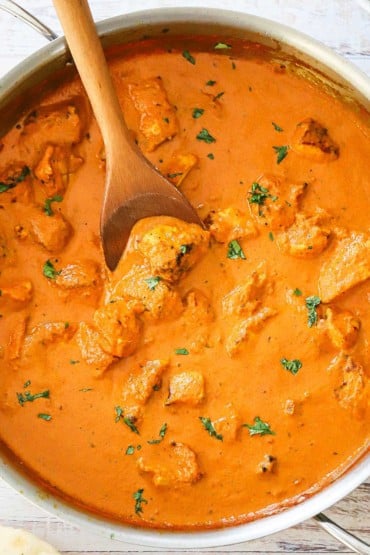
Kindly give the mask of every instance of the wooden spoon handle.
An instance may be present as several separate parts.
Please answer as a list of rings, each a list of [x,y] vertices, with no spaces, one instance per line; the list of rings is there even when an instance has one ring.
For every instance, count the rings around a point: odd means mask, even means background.
[[[114,145],[118,145],[125,141],[128,146],[124,152],[129,152],[133,146],[125,123],[117,96],[108,68],[87,0],[53,0],[58,16],[64,30],[65,36],[82,81],[89,97],[93,110],[101,131],[106,150],[113,154]]]

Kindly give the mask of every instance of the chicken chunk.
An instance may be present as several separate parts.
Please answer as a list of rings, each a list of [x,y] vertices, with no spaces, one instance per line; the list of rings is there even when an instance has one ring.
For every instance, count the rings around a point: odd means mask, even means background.
[[[187,371],[171,376],[169,384],[169,396],[166,402],[166,405],[170,405],[176,403],[182,403],[192,405],[198,405],[203,401],[205,396],[204,385],[204,377],[200,372],[194,371]]]
[[[293,138],[291,147],[296,153],[311,159],[316,162],[329,162],[337,159],[339,155],[339,147],[330,136],[327,129],[317,121],[311,118],[307,118],[297,125]]]
[[[160,386],[162,374],[168,367],[170,361],[158,359],[145,362],[145,363],[129,373],[123,386],[122,396],[123,400],[122,405],[124,413],[127,417],[132,418],[136,421],[140,419],[142,415],[142,409],[149,399],[156,387]]]
[[[34,173],[45,193],[47,197],[51,197],[64,194],[68,184],[70,174],[75,173],[83,163],[83,159],[79,156],[75,156],[69,146],[52,145],[48,144],[42,154],[41,158],[34,169]]]
[[[142,145],[144,149],[149,152],[153,151],[157,146],[176,135],[178,128],[175,109],[169,102],[161,78],[160,77],[143,80],[138,83],[130,83],[128,86],[128,93],[133,102],[136,109],[140,115],[140,122],[139,129],[142,136]]]
[[[64,266],[57,274],[52,282],[66,297],[70,297],[77,293],[79,299],[88,299],[97,300],[101,294],[102,286],[101,270],[99,266],[95,261],[89,260],[82,260]]]
[[[67,244],[72,234],[72,228],[68,221],[64,218],[62,214],[58,212],[54,212],[53,216],[48,216],[44,211],[35,209],[31,213],[29,221],[31,235],[34,240],[45,248],[48,252],[55,253],[62,251]]]
[[[236,239],[244,238],[249,239],[257,236],[258,232],[253,222],[244,214],[238,209],[233,207],[229,207],[224,209],[211,211],[205,219],[205,223],[210,232],[211,236],[219,243],[228,243]]]
[[[183,310],[181,299],[178,293],[167,283],[158,277],[153,275],[149,268],[145,266],[133,265],[129,272],[120,279],[113,288],[111,295],[112,300],[124,298],[126,301],[134,303],[135,309],[139,312],[145,312],[149,317],[155,320],[175,319]]]
[[[253,271],[251,275],[241,284],[236,287],[224,296],[222,300],[222,309],[224,315],[233,315],[250,316],[262,302],[263,296],[271,292],[271,285],[267,280],[267,275],[262,265],[257,270]]]
[[[352,232],[348,237],[339,241],[333,253],[323,264],[320,271],[318,286],[319,286],[319,295],[323,303],[329,302],[358,284],[370,278],[370,240],[369,236],[362,233]]]
[[[178,281],[183,274],[191,269],[196,263],[205,253],[207,249],[209,241],[209,233],[196,224],[191,224],[172,218],[167,220],[172,223],[157,225],[145,233],[138,243],[138,249],[146,258],[151,267],[153,275],[159,276],[171,283]]]
[[[153,449],[148,455],[139,458],[137,462],[139,470],[152,475],[154,485],[160,487],[170,487],[175,488],[194,483],[198,481],[202,475],[198,465],[196,455],[191,448],[182,443],[172,442],[170,445],[161,447],[161,449]]]
[[[22,138],[23,142],[33,144],[41,149],[45,144],[50,143],[57,145],[70,144],[75,144],[81,141],[85,129],[87,117],[87,107],[85,101],[80,97],[74,97],[64,101],[42,106],[36,110],[27,115],[23,122]]]
[[[137,348],[140,337],[140,329],[139,322],[134,312],[129,309],[125,301],[118,301],[108,304],[95,311],[93,319],[97,330],[99,333],[98,341],[100,346],[106,353],[119,358],[126,357],[132,354]]]
[[[182,153],[178,154],[174,154],[171,158],[169,162],[161,171],[165,177],[175,185],[180,187],[180,185],[192,169],[197,165],[198,159],[194,154],[187,154]]]
[[[114,359],[113,355],[107,354],[99,345],[100,335],[98,331],[92,326],[82,321],[79,325],[75,338],[78,346],[81,352],[81,357],[90,365],[94,367],[98,374],[102,374],[113,363]]]
[[[278,247],[284,253],[299,258],[314,258],[324,251],[328,244],[330,233],[330,228],[320,225],[325,215],[319,213],[312,216],[308,216],[302,213],[297,213],[294,224],[276,237]]]
[[[27,280],[15,281],[12,285],[0,285],[0,306],[2,311],[5,309],[12,310],[10,311],[23,309],[31,301],[33,294],[33,286],[31,281]]]
[[[352,408],[356,408],[362,399],[365,388],[366,377],[362,366],[354,361],[351,357],[341,352],[331,363],[328,369],[331,372],[335,372],[338,377],[339,386],[334,389],[334,394],[340,405],[345,409]]]
[[[252,215],[258,226],[266,226],[275,231],[281,231],[293,224],[298,207],[298,202],[299,198],[303,193],[307,185],[306,183],[298,184],[290,184],[282,177],[274,175],[263,175],[258,181],[253,183],[248,197],[249,207]]]
[[[335,347],[342,351],[347,350],[354,346],[357,340],[361,325],[361,323],[359,319],[355,317],[353,313],[347,310],[342,310],[332,307],[327,307],[324,312],[324,320],[321,320],[323,327],[332,343],[334,347]]]
[[[12,204],[17,203],[30,204],[33,199],[32,177],[30,169],[26,164],[20,164],[16,163],[6,167],[4,170],[0,171],[0,205],[3,203],[10,203]]]
[[[66,325],[66,322],[48,322],[44,323],[41,323],[32,328],[29,335],[25,339],[25,349],[35,344],[40,344],[45,346],[58,341],[69,341],[73,336],[76,330],[75,326],[71,324]]]
[[[251,334],[259,330],[268,319],[276,314],[276,310],[272,309],[268,307],[264,307],[253,315],[240,321],[232,328],[231,332],[226,341],[225,346],[227,352],[230,357],[232,357],[238,353],[243,343],[247,341]]]
[[[9,333],[8,338],[6,345],[5,352],[5,356],[8,360],[13,361],[18,359],[21,355],[22,350],[26,333],[28,317],[24,312],[17,312],[11,314],[7,320],[7,329],[9,329]]]

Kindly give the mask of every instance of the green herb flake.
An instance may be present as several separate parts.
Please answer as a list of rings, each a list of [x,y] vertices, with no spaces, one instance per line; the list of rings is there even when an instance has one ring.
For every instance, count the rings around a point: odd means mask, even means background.
[[[308,322],[307,320],[308,327],[311,327],[317,324],[318,318],[317,312],[316,308],[320,305],[321,301],[321,299],[317,296],[308,296],[310,297],[306,297],[305,301],[306,307],[308,311]]]
[[[19,183],[25,180],[25,179],[30,173],[30,169],[28,166],[24,166],[19,174],[8,178],[6,182],[0,182],[0,193],[4,193],[13,188]]]
[[[168,117],[164,117],[163,120],[165,123],[169,124],[170,121]]]
[[[223,441],[223,437],[222,435],[217,433],[211,420],[207,417],[198,417],[201,422],[204,428],[208,432],[210,436],[215,438],[218,440]]]
[[[139,436],[139,431],[137,427],[135,425],[132,418],[130,417],[124,417],[123,420],[124,424],[128,426],[132,432],[138,434]]]
[[[189,355],[189,351],[185,348],[179,348],[175,350],[175,354],[178,355]]]
[[[144,280],[148,285],[148,286],[151,291],[155,290],[158,284],[162,279],[160,276],[153,276]]]
[[[265,187],[264,187],[257,182],[253,182],[251,188],[252,189],[248,192],[249,196],[248,201],[251,204],[256,204],[262,207],[265,203],[266,199],[270,198],[274,198],[273,197],[269,192],[269,190]]]
[[[180,253],[183,255],[189,253],[191,249],[191,245],[184,244],[180,246]]]
[[[70,324],[68,323],[70,322],[65,322],[64,324],[64,328],[67,329],[68,329]]]
[[[291,373],[291,374],[296,375],[298,372],[302,367],[302,363],[299,359],[295,359],[289,360],[285,358],[282,358],[280,362],[285,369]]]
[[[223,91],[221,92],[220,92],[213,97],[213,101],[215,101],[222,97],[225,93]]]
[[[213,153],[208,153],[207,156],[210,160],[214,160],[215,158],[215,157]]]
[[[49,390],[46,390],[39,393],[33,394],[30,393],[30,391],[26,391],[23,395],[23,393],[16,393],[19,404],[22,406],[27,402],[33,402],[37,399],[42,398],[49,398],[50,394]]]
[[[69,361],[71,365],[79,364],[80,362],[79,360],[71,359],[69,360],[71,361]]]
[[[275,432],[272,431],[268,423],[265,422],[261,420],[259,416],[254,417],[254,424],[252,425],[247,424],[247,423],[242,426],[247,427],[251,436],[256,435],[275,435]]]
[[[116,416],[115,418],[115,422],[118,423],[123,416],[123,411],[122,407],[118,406],[115,406],[114,408]]]
[[[44,265],[42,271],[44,276],[49,279],[53,280],[62,272],[56,270],[53,264],[50,260],[47,260]]]
[[[192,113],[192,117],[195,119],[197,119],[201,117],[204,113],[204,109],[200,108],[194,108]]]
[[[133,493],[133,498],[135,501],[135,513],[138,514],[143,513],[142,504],[146,504],[149,502],[143,497],[144,489],[142,488],[137,490],[137,491]]]
[[[210,144],[216,142],[216,139],[209,133],[207,129],[203,128],[202,129],[198,134],[196,137],[198,140],[203,141],[208,144]]]
[[[24,383],[23,388],[26,388],[30,386],[31,384],[31,380],[28,380]]]
[[[274,237],[273,232],[270,231],[268,235],[270,240],[270,241],[274,241]]]
[[[197,64],[195,59],[190,53],[188,50],[184,50],[182,53],[182,55],[187,61],[193,65]]]
[[[215,44],[214,47],[215,50],[223,50],[230,49],[233,47],[227,43],[219,42]]]
[[[273,128],[274,126],[275,131],[279,132],[283,132],[283,128],[279,126],[279,125],[274,122],[272,122]]]
[[[210,80],[206,82],[206,86],[214,86],[216,83],[216,81],[214,80]]]
[[[164,423],[161,427],[159,433],[159,438],[161,439],[156,439],[150,440],[146,443],[150,444],[157,444],[161,443],[164,438],[167,431],[167,423]]]
[[[126,450],[125,455],[130,455],[134,454],[135,450],[135,447],[133,445],[129,445]]]
[[[277,155],[277,164],[279,164],[284,160],[288,153],[289,147],[290,146],[284,145],[280,146],[273,146],[273,148]]]
[[[242,249],[242,248],[237,240],[233,240],[228,244],[227,257],[228,258],[233,260],[236,259],[241,259],[245,260],[247,258],[246,257]]]
[[[295,288],[293,291],[293,295],[298,296],[302,296],[302,292],[299,288]]]
[[[38,418],[39,418],[46,421],[50,421],[52,418],[52,416],[48,414],[44,413],[38,413]]]
[[[183,175],[183,172],[177,172],[173,173],[169,173],[167,174],[167,178],[172,179],[176,178]]]
[[[60,195],[55,195],[55,196],[48,198],[45,199],[44,207],[43,209],[45,213],[49,216],[52,216],[54,213],[52,209],[51,204],[55,202],[59,202],[59,203],[63,201],[63,197]]]

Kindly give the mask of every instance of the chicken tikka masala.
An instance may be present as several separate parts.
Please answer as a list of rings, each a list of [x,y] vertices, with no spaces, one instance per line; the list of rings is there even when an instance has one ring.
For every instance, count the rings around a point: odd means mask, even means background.
[[[370,253],[369,129],[352,108],[263,53],[259,45],[194,39],[184,42],[151,40],[119,49],[109,61],[128,128],[147,158],[190,199],[204,222],[204,228],[168,217],[144,219],[134,227],[127,249],[113,274],[106,269],[99,238],[99,220],[105,176],[105,156],[101,137],[79,79],[73,78],[35,102],[0,142],[0,434],[2,442],[43,486],[90,511],[124,522],[151,527],[181,529],[216,527],[248,521],[280,510],[303,499],[329,484],[366,452],[368,438]]]

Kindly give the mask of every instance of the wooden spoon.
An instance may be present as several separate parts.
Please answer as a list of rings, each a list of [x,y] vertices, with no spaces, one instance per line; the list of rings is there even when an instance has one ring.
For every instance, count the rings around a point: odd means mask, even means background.
[[[146,217],[164,215],[176,217],[186,221],[203,225],[195,210],[177,188],[164,178],[144,157],[132,139],[125,123],[121,109],[87,0],[53,0],[60,21],[64,30],[65,36],[76,66],[89,98],[103,137],[106,154],[106,175],[105,190],[101,214],[100,233],[105,258],[108,268],[114,270],[126,245],[132,226],[139,220]]]

